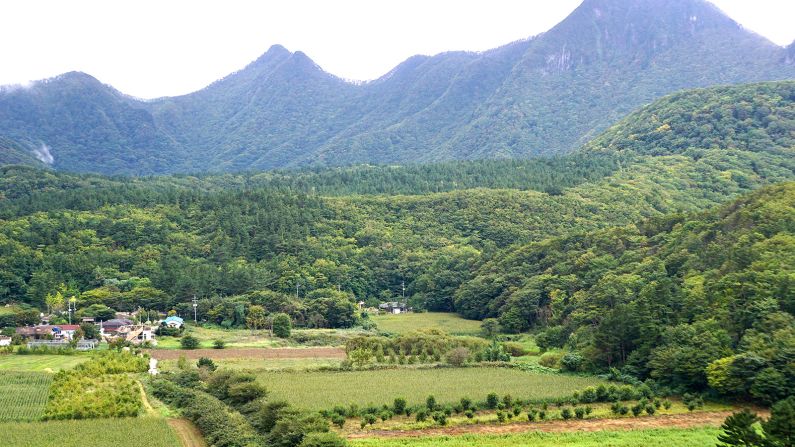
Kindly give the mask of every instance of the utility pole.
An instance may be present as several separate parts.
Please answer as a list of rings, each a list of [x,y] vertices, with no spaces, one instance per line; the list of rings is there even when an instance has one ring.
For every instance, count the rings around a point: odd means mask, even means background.
[[[197,312],[198,302],[195,294],[194,294],[192,302],[192,304],[194,312],[194,323],[197,324]]]
[[[402,292],[402,299],[405,304],[405,281],[403,281],[401,282]]]
[[[76,299],[74,296],[69,299],[68,304],[69,323],[71,326],[72,322],[72,313],[76,311]]]

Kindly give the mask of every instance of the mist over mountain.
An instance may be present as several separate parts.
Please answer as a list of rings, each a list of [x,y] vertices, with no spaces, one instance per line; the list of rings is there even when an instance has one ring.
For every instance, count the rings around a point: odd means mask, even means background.
[[[143,102],[125,95],[84,73],[69,73],[22,88],[0,89],[0,135],[13,143],[14,152],[4,150],[0,162],[38,162],[33,151],[47,146],[55,169],[113,174],[151,174],[205,171],[234,171],[301,166],[367,163],[412,163],[462,159],[517,158],[564,153],[573,150],[634,109],[668,93],[687,88],[793,78],[795,74],[795,45],[783,48],[743,28],[711,4],[702,0],[586,0],[561,23],[539,36],[480,53],[456,52],[411,57],[377,80],[361,84],[349,83],[326,72],[303,53],[275,45],[253,63],[195,93]]]

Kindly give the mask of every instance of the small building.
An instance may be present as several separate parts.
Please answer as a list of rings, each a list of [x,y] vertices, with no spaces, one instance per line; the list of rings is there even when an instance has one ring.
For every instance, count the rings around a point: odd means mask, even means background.
[[[406,313],[410,309],[407,307],[405,302],[388,302],[379,304],[379,311],[394,314]]]
[[[81,324],[86,323],[95,324],[95,317],[82,317],[80,320]]]
[[[27,348],[32,348],[41,347],[55,349],[66,349],[71,347],[70,342],[66,340],[51,340],[41,339],[37,340],[33,339],[35,340],[30,340],[27,344]]]
[[[10,346],[12,341],[12,338],[7,336],[1,335],[0,336],[0,347],[3,347]]]
[[[100,323],[100,332],[102,336],[115,336],[118,331],[123,327],[133,325],[133,321],[126,319],[113,319]]]
[[[75,332],[79,329],[79,325],[37,325],[39,326],[20,327],[16,329],[16,333],[24,338],[31,340],[42,340],[69,341],[73,339]]]
[[[170,328],[174,328],[178,329],[181,328],[184,324],[184,320],[181,318],[177,316],[168,316],[163,322],[164,325]]]

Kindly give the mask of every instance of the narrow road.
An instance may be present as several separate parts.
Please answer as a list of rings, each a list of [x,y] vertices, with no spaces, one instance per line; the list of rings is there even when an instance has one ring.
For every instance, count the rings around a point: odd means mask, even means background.
[[[168,419],[168,423],[178,436],[183,447],[207,447],[206,442],[197,428],[189,421],[185,419]]]
[[[499,434],[518,433],[535,431],[555,433],[564,432],[588,432],[610,430],[633,430],[663,428],[688,428],[708,426],[718,427],[722,424],[725,418],[733,413],[733,411],[720,411],[716,412],[696,412],[683,414],[637,417],[588,419],[581,420],[575,419],[567,421],[560,420],[516,423],[500,425],[490,424],[465,425],[449,427],[442,427],[419,430],[373,430],[355,433],[348,436],[349,439],[378,437],[387,438],[417,437],[470,434]],[[766,413],[760,416],[767,417]]]

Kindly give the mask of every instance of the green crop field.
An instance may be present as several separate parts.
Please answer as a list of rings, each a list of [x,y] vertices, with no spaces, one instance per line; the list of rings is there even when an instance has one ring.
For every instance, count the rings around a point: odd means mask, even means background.
[[[530,399],[548,399],[565,396],[588,386],[603,383],[601,379],[551,374],[540,374],[505,368],[474,368],[412,369],[405,368],[369,371],[331,372],[312,371],[304,372],[273,372],[261,371],[256,374],[274,398],[283,399],[295,405],[309,409],[321,409],[330,408],[337,404],[347,405],[353,403],[360,405],[390,403],[395,397],[405,397],[411,405],[423,402],[428,395],[433,395],[440,403],[457,401],[462,397],[467,396],[476,400],[484,400],[488,393],[495,392],[500,395],[509,394],[517,398]]]
[[[50,385],[52,381],[52,375],[47,373],[25,372],[0,372],[0,421],[30,421],[37,420],[42,416],[47,399]]]
[[[425,329],[438,329],[450,334],[459,335],[474,335],[480,333],[480,321],[470,320],[465,319],[456,314],[450,313],[429,312],[425,313],[388,314],[372,316],[372,320],[377,324],[378,329],[382,331],[400,334]]]
[[[37,422],[0,423],[0,430],[3,447],[44,447],[56,445],[62,447],[110,446],[117,447],[180,447],[180,443],[176,435],[168,425],[165,419],[144,417],[145,418],[78,420]]]
[[[467,447],[476,445],[480,447],[518,447],[522,446],[545,447],[634,447],[638,446],[651,447],[699,447],[715,445],[719,429],[706,427],[689,429],[657,429],[622,431],[579,432],[575,433],[547,433],[531,432],[518,434],[442,436],[414,438],[371,438],[351,440],[350,447]]]
[[[0,355],[0,373],[6,371],[37,371],[56,372],[63,369],[69,369],[89,359],[89,354],[82,353],[73,355],[18,355],[14,354],[8,355]]]

